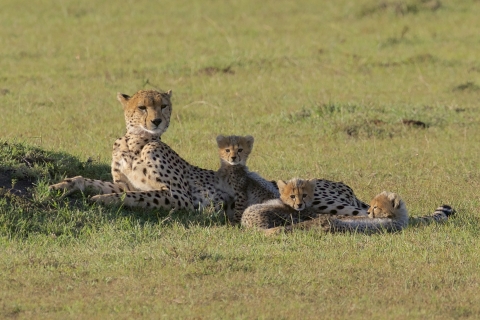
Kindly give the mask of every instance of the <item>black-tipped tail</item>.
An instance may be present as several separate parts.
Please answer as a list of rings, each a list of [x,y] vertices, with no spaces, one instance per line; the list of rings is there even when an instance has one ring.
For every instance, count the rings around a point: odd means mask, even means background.
[[[439,207],[435,210],[434,215],[439,214],[443,214],[447,217],[453,216],[456,212],[451,206],[447,205],[443,204],[445,205],[443,205]]]
[[[410,217],[410,223],[416,224],[421,223],[419,224],[441,223],[446,221],[452,216],[455,214],[455,211],[451,206],[447,205],[444,205],[437,207],[435,211],[432,214],[424,216],[418,217]]]

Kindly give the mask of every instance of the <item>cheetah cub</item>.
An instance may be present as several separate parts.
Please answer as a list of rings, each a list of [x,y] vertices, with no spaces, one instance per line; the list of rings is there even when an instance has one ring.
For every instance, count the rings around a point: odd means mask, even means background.
[[[227,215],[229,220],[232,224],[236,224],[240,222],[243,213],[246,208],[251,205],[263,202],[270,199],[278,198],[279,194],[273,183],[262,178],[258,174],[249,171],[246,162],[253,148],[254,138],[251,136],[226,136],[220,135],[216,138],[217,142],[221,165],[216,174],[217,178],[216,188],[224,192],[234,199],[230,209],[234,211],[227,210]]]
[[[316,179],[306,180],[295,178],[286,182],[280,179],[277,183],[280,193],[280,198],[282,202],[297,211],[301,211],[307,208],[311,207],[314,200],[314,194],[316,182]]]
[[[277,183],[280,193],[280,197],[260,204],[253,205],[247,208],[242,216],[241,223],[243,227],[255,227],[261,229],[267,229],[285,225],[294,224],[307,219],[311,219],[314,213],[311,209],[314,198],[314,192],[316,183],[316,179],[308,180],[295,178],[288,181],[279,180]]]
[[[333,233],[342,232],[355,232],[368,234],[372,234],[382,232],[395,232],[400,231],[407,227],[410,220],[419,223],[445,222],[450,215],[454,214],[454,211],[449,205],[439,206],[433,214],[415,218],[409,218],[407,209],[404,201],[395,193],[384,191],[374,197],[370,204],[368,211],[368,217],[336,216],[332,216],[320,215],[313,219],[284,227],[272,228],[264,231],[268,235],[291,231],[295,229],[318,229],[321,231]]]

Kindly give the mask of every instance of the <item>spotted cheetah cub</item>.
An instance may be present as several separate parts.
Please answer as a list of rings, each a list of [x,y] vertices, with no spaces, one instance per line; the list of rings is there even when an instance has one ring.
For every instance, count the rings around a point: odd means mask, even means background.
[[[342,232],[355,232],[367,234],[372,234],[382,232],[395,232],[400,231],[407,227],[410,220],[420,223],[445,222],[450,215],[454,214],[454,211],[449,205],[439,206],[433,214],[409,219],[408,212],[404,201],[395,193],[384,191],[374,197],[370,204],[368,211],[368,217],[338,216],[332,216],[320,215],[313,219],[284,227],[278,227],[265,230],[266,235],[277,234],[283,232],[289,232],[295,229],[300,229],[304,230],[311,229],[317,229],[321,231],[333,233]]]
[[[316,179],[306,180],[294,178],[286,182],[280,179],[277,183],[281,197],[269,201],[248,207],[243,214],[241,221],[242,226],[252,228],[267,229],[285,225],[294,224],[307,219],[311,219],[312,210],[310,210],[314,199],[314,194]]]
[[[216,138],[217,142],[221,165],[217,173],[217,181],[216,188],[224,192],[234,199],[232,206],[233,212],[227,210],[228,219],[232,224],[236,224],[240,222],[243,213],[246,208],[251,205],[263,202],[270,199],[278,198],[279,194],[273,183],[262,178],[258,174],[249,171],[246,162],[253,148],[254,138],[251,136],[226,136],[220,135]]]
[[[277,183],[280,193],[280,198],[282,202],[293,209],[297,211],[301,211],[307,208],[311,207],[314,200],[314,194],[316,183],[316,179],[306,180],[295,178],[286,182],[280,179]]]

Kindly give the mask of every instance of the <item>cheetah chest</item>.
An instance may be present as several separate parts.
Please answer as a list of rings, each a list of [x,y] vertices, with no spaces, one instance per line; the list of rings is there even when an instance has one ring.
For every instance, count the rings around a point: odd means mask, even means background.
[[[137,190],[153,190],[158,189],[160,184],[167,185],[171,190],[180,189],[185,189],[186,183],[184,178],[185,174],[185,163],[175,156],[176,154],[170,150],[160,141],[151,141],[140,139],[128,139],[126,145],[128,146],[117,152],[118,159],[115,161],[115,165],[132,186]]]
[[[239,192],[246,192],[246,189],[248,182],[245,171],[242,167],[238,166],[230,166],[232,167],[224,168],[220,169],[217,173],[218,180],[217,183],[217,188],[222,191],[229,195],[230,197],[235,198]]]

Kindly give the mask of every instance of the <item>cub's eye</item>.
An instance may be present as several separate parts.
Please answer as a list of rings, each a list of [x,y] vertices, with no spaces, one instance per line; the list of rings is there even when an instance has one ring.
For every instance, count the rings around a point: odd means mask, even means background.
[[[139,109],[143,111],[145,111],[147,109],[146,106],[138,106],[138,110]]]
[[[307,198],[307,194],[303,194],[304,199],[306,196]]]
[[[169,106],[166,104],[162,104],[161,107],[161,109],[164,109]]]
[[[290,198],[295,199],[295,195],[290,195]]]
[[[241,148],[237,150],[239,151],[237,152],[242,152],[244,150]]]
[[[230,151],[230,149],[225,149],[225,150],[228,154]]]

